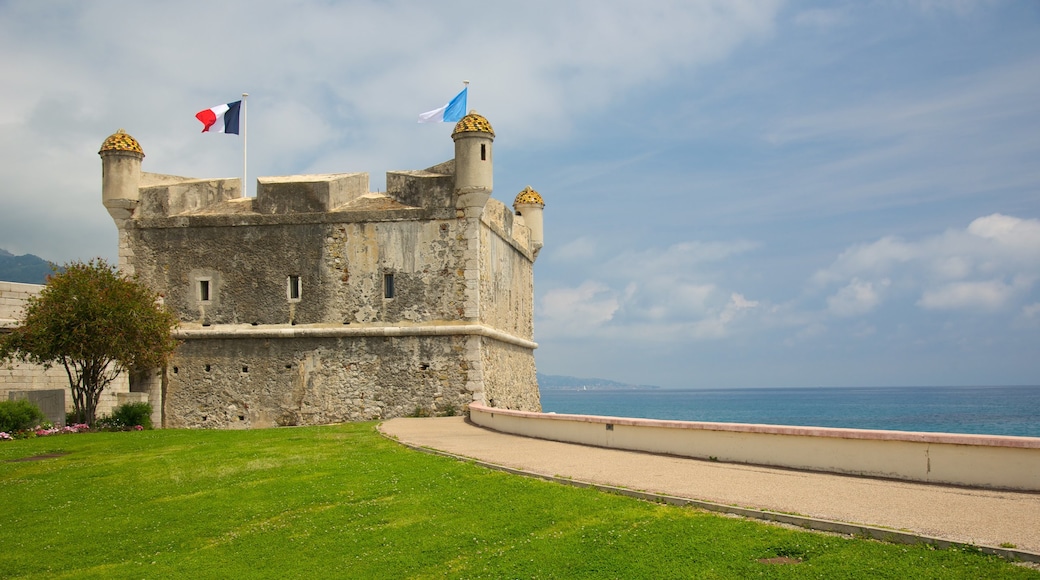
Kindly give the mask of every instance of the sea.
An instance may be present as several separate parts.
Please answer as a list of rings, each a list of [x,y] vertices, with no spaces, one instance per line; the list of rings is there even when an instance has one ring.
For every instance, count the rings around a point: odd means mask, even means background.
[[[976,387],[858,387],[699,389],[612,389],[579,390],[541,389],[542,412],[548,412],[692,421],[765,424],[927,432],[980,434],[1040,437],[1040,386],[982,386]]]

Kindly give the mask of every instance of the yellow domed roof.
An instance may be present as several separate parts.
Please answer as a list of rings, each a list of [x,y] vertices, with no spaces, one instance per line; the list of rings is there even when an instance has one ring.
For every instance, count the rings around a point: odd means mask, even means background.
[[[495,134],[490,124],[486,118],[479,114],[474,110],[472,110],[457,123],[452,133],[453,138],[457,134],[467,132],[483,132],[491,134],[493,138]]]
[[[538,192],[533,190],[529,185],[516,196],[513,205],[515,209],[518,205],[527,204],[539,204],[544,206],[544,202],[543,199]]]
[[[138,141],[128,134],[123,129],[119,129],[118,131],[107,138],[102,145],[99,154],[108,151],[123,151],[137,153],[143,157],[144,153]]]

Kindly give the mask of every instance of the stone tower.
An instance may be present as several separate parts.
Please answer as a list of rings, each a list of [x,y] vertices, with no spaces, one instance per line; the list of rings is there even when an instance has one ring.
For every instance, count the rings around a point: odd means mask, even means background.
[[[483,208],[493,189],[493,161],[492,146],[495,134],[488,120],[475,111],[471,111],[458,122],[452,134],[455,145],[455,191],[459,196],[457,208]]]
[[[530,230],[531,243],[536,257],[544,244],[543,229],[543,216],[544,202],[540,194],[528,186],[516,196],[513,206],[516,214],[522,217],[525,224]]]
[[[118,232],[118,266],[120,271],[127,275],[134,275],[134,266],[132,258],[132,250],[125,228],[127,220],[131,218],[140,199],[141,163],[145,155],[138,141],[128,134],[122,128],[104,141],[99,151],[102,161],[102,193],[103,203],[115,222]]]
[[[478,320],[481,311],[479,282],[480,274],[480,219],[493,190],[493,169],[492,146],[495,135],[488,119],[472,110],[457,123],[452,133],[455,149],[455,164],[454,187],[457,209],[463,225],[466,291],[467,296],[464,314],[467,319]],[[472,382],[469,387],[475,390],[482,389],[481,385]],[[475,352],[471,353],[474,359],[480,361]]]

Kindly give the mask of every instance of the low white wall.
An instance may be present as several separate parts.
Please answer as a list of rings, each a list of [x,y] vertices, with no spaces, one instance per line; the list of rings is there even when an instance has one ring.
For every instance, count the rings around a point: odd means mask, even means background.
[[[652,420],[615,417],[535,413],[494,408],[475,403],[469,406],[470,420],[475,424],[502,432],[556,441],[731,462],[986,488],[1040,491],[1040,438],[763,425]]]

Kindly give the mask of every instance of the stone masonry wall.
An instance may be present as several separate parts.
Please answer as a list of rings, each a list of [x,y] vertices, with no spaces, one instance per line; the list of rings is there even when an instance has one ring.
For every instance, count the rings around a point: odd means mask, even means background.
[[[514,247],[496,231],[485,225],[481,230],[481,273],[480,278],[481,322],[520,338],[533,340],[533,265],[530,259]]]
[[[515,337],[529,341],[533,339],[533,261],[522,242],[529,243],[528,230],[515,223],[513,214],[502,204],[492,199],[485,208],[481,230],[480,280],[481,322]],[[490,406],[530,411],[541,411],[534,355],[530,348],[483,337],[480,341],[481,366],[483,373],[483,401]]]
[[[139,227],[132,229],[137,260],[136,270],[143,282],[165,296],[165,303],[182,321],[208,325],[225,324],[297,324],[418,323],[461,319],[466,286],[461,271],[461,250],[456,242],[458,226],[455,219],[442,220],[320,223],[244,224],[234,227]],[[289,276],[299,277],[300,299],[292,300],[286,292]],[[385,298],[384,278],[388,273],[394,276],[394,298]],[[202,300],[198,284],[207,281],[210,300]]]
[[[505,343],[484,337],[481,350],[484,372],[484,401],[488,406],[535,412],[541,412],[540,397],[537,383],[535,361],[531,350],[523,347]]]
[[[307,425],[390,418],[420,413],[437,415],[461,413],[473,395],[463,387],[471,370],[460,357],[466,346],[466,336],[437,337],[371,337],[270,339],[248,338],[224,339],[194,339],[181,344],[167,372],[166,427],[213,428],[252,428],[282,425]]]

